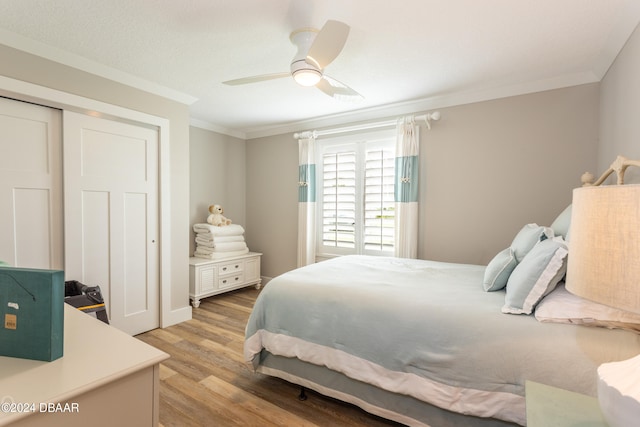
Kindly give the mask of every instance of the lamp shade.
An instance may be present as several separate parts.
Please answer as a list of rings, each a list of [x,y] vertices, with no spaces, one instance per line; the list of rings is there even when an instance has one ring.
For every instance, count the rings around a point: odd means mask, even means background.
[[[569,240],[569,252],[566,288],[574,294],[593,301],[631,312],[640,313],[640,185],[624,185],[591,186],[574,189]]]

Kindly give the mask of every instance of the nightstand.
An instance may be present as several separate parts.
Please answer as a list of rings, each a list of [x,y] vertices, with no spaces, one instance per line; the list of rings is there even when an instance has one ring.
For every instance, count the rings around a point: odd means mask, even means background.
[[[261,253],[250,252],[244,255],[215,260],[193,257],[189,258],[189,295],[194,308],[198,308],[200,304],[200,299],[248,286],[255,285],[258,290],[261,285],[260,265]]]
[[[608,426],[601,413],[599,403],[596,398],[534,382],[526,381],[526,410],[528,427],[604,427]]]

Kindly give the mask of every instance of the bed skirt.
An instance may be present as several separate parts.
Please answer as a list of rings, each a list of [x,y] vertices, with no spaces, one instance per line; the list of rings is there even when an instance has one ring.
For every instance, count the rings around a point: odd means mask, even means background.
[[[455,413],[434,406],[409,396],[393,393],[350,378],[339,373],[317,365],[307,363],[295,358],[288,358],[274,355],[263,350],[260,356],[261,361],[257,371],[263,374],[279,378],[315,391],[324,395],[353,404],[372,414],[410,426],[435,427],[512,427],[518,425],[495,419],[482,418]]]

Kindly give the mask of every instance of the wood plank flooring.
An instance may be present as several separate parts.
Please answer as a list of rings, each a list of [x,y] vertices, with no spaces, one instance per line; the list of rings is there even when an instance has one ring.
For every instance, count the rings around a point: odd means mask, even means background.
[[[166,352],[172,356],[160,365],[160,423],[162,427],[213,426],[366,426],[379,427],[400,425],[369,414],[354,406],[318,394],[308,389],[306,401],[298,401],[299,387],[282,380],[255,373],[244,363],[242,354],[245,326],[259,291],[251,287],[201,300],[200,308],[193,309],[193,319],[164,329],[158,329],[136,336],[141,340]]]

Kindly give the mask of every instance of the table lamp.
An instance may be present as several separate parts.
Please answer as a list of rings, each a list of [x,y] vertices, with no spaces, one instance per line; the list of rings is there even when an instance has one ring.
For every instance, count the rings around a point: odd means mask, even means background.
[[[569,252],[566,289],[574,294],[589,300],[634,313],[640,313],[640,184],[624,185],[624,172],[628,166],[640,166],[640,161],[632,161],[619,156],[609,169],[593,184],[583,181],[585,186],[573,190],[572,215],[569,236]],[[625,361],[606,363],[598,367],[598,398],[603,415],[611,427],[628,427],[640,421],[640,355]],[[618,173],[618,185],[600,185],[613,171]]]

